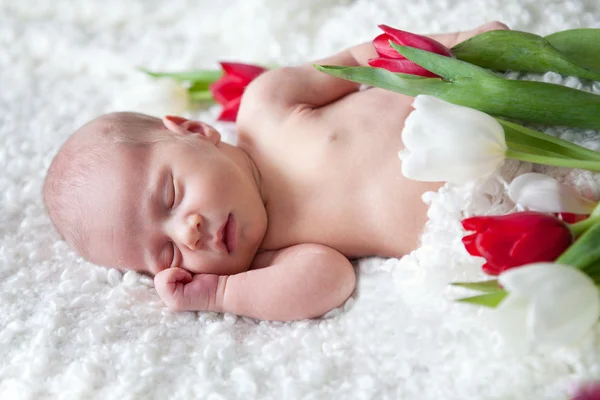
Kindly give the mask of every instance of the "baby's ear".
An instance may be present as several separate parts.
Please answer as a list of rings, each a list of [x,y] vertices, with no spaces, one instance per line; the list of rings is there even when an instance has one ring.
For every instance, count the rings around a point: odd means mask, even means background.
[[[163,117],[162,121],[165,127],[174,133],[185,135],[192,133],[202,133],[204,129],[200,122],[196,121],[189,120],[183,117],[167,115],[168,116]]]
[[[218,143],[220,140],[220,134],[213,128],[206,124],[199,121],[193,121],[182,117],[170,115],[163,117],[162,121],[165,127],[174,133],[182,135],[197,134],[205,137],[214,142]]]

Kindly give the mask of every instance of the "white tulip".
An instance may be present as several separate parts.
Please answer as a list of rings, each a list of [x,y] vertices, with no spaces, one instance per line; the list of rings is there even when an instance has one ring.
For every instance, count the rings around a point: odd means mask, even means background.
[[[600,315],[600,294],[593,280],[581,271],[573,267],[554,263],[536,263],[511,269],[499,275],[499,282],[509,294],[494,311],[496,321],[508,342],[518,347],[528,344],[566,345],[575,342],[585,335],[596,323]]]
[[[455,105],[429,95],[418,95],[413,102],[414,111],[406,119],[402,135],[405,149],[398,154],[402,162],[402,172],[407,178],[420,181],[448,181],[458,183],[463,183],[487,176],[495,171],[504,161],[507,148],[503,127],[492,117],[474,109]]]
[[[566,212],[578,214],[590,214],[595,207],[595,203],[581,195],[572,188],[559,182],[555,179],[547,175],[538,173],[526,173],[519,176],[512,181],[508,187],[508,195],[514,203],[525,209],[542,212]]]
[[[174,80],[167,78],[149,78],[146,82],[138,86],[136,86],[126,91],[115,101],[114,108],[124,111],[132,111],[146,114],[160,118],[166,115],[180,115],[186,111],[189,105],[189,99],[187,90]]]

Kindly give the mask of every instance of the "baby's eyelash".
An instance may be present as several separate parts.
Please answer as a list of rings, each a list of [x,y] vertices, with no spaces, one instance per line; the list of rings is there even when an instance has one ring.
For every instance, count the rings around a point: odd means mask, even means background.
[[[175,267],[176,251],[176,247],[174,243],[172,242],[171,241],[172,253],[171,260],[168,267],[171,268]]]
[[[176,201],[176,187],[175,182],[173,177],[171,175],[171,199],[169,202],[169,208],[172,209],[174,208]]]

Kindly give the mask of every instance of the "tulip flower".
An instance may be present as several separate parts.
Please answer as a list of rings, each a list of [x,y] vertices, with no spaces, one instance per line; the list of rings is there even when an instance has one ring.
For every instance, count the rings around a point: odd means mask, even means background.
[[[189,103],[189,98],[187,90],[180,85],[175,80],[168,78],[160,78],[143,84],[133,88],[121,94],[115,102],[114,107],[119,109],[143,113],[157,117],[161,117],[165,115],[179,115],[187,110]]]
[[[552,263],[536,263],[508,270],[499,276],[498,281],[508,293],[496,309],[495,314],[500,329],[509,343],[518,344],[526,343],[564,345],[570,344],[582,338],[596,323],[600,315],[600,294],[593,280],[578,269],[571,266]]]
[[[400,152],[399,156],[402,161],[402,172],[407,178],[422,181],[447,181],[457,183],[464,183],[486,177],[496,170],[507,158],[549,165],[585,169],[600,172],[600,153],[582,147],[561,139],[506,121],[492,117],[480,111],[466,107],[455,105],[429,95],[418,95],[413,102],[414,110],[406,120],[402,134],[405,150]]]
[[[482,267],[484,272],[490,275],[497,275],[509,269],[536,262],[556,260],[573,242],[573,234],[565,222],[551,215],[530,211],[498,216],[480,216],[464,219],[461,224],[465,230],[474,232],[464,237],[462,241],[468,254],[485,258],[486,262]]]
[[[223,109],[218,117],[218,120],[225,121],[235,121],[238,113],[242,95],[247,86],[257,77],[267,70],[258,66],[240,63],[220,62],[224,72],[223,76],[209,86],[211,92],[215,101],[223,106]]]
[[[391,47],[389,43],[391,41],[397,44],[421,49],[445,56],[453,57],[452,52],[442,44],[428,37],[423,36],[392,28],[383,24],[378,26],[384,33],[376,37],[373,41],[373,45],[379,56],[379,57],[368,60],[369,66],[383,68],[392,72],[397,72],[428,77],[438,77],[437,75],[407,59]]]
[[[331,75],[358,83],[381,88],[412,96],[422,94],[433,95],[455,104],[470,107],[498,117],[550,125],[556,125],[595,129],[600,129],[600,95],[551,83],[508,79],[483,68],[453,57],[449,57],[415,47],[398,45],[392,40],[389,45],[403,56],[441,78],[429,78],[396,73],[383,68],[376,68],[360,66],[338,66],[314,65],[317,69]],[[577,33],[568,40],[569,44],[586,42],[585,48],[591,50],[581,52],[580,59],[600,65],[598,54],[598,40],[591,40],[595,35]],[[540,66],[547,72],[548,60],[547,54],[531,48],[522,53],[529,63]],[[513,49],[509,42],[507,51],[500,50],[503,55],[514,54]],[[511,31],[493,31],[488,34],[498,32],[513,32]],[[472,54],[479,55],[477,48]],[[563,51],[571,47],[562,47]]]
[[[566,213],[575,214],[590,214],[594,209],[596,204],[592,201],[581,195],[571,187],[560,183],[555,179],[547,175],[538,173],[526,173],[515,178],[508,186],[508,194],[512,201],[519,206],[525,209],[542,212]]]
[[[588,383],[583,385],[575,392],[573,397],[569,400],[600,400],[600,382],[596,382],[594,383]]]
[[[189,107],[189,103],[198,103],[203,104],[214,101],[222,105],[223,109],[217,119],[223,121],[235,121],[237,116],[243,92],[252,80],[267,70],[259,66],[241,63],[221,62],[222,71],[214,70],[198,70],[179,72],[155,72],[144,69],[140,70],[153,78],[157,78],[158,82],[169,81],[169,90],[164,89],[162,93],[138,93],[138,101],[145,102],[157,100],[162,104],[171,104],[169,112],[165,112],[163,108],[157,107],[150,114],[160,117],[170,114],[179,115]],[[174,100],[174,96],[169,95],[168,90],[176,92],[181,96],[185,95],[185,102]]]
[[[399,153],[402,164],[402,174],[410,179],[422,181],[449,181],[457,183],[464,183],[491,174],[504,162],[507,148],[503,127],[492,117],[474,109],[452,104],[428,95],[418,95],[413,102],[414,111],[406,119],[402,135],[405,149]]]

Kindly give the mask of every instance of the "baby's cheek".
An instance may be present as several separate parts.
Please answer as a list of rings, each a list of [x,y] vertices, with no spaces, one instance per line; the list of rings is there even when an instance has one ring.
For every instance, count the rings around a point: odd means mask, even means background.
[[[195,274],[210,274],[221,275],[226,274],[226,270],[229,263],[221,257],[215,256],[215,254],[211,252],[197,252],[189,251],[184,257],[183,268]]]

